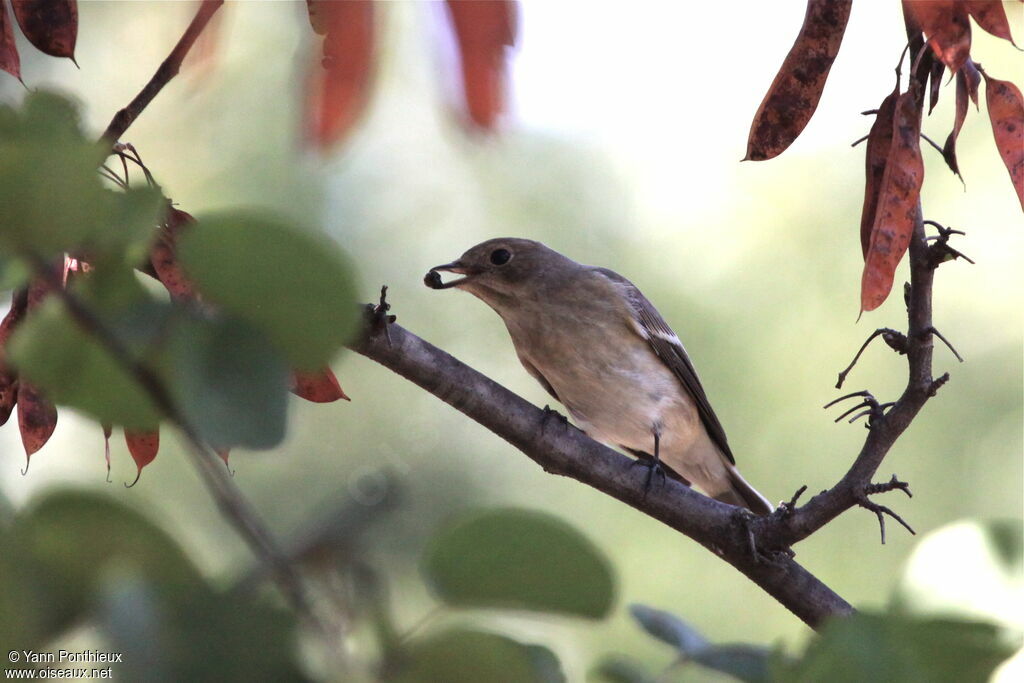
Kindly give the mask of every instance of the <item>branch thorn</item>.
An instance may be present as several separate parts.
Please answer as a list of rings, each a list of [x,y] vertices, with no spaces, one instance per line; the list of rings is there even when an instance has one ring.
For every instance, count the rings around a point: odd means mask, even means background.
[[[841,388],[849,372],[851,372],[861,356],[868,346],[876,337],[881,336],[888,346],[901,355],[906,353],[907,340],[905,335],[898,331],[890,328],[878,328],[864,342],[849,365],[839,374],[836,386],[837,389]]]
[[[938,391],[943,385],[949,381],[950,377],[948,372],[932,381],[928,388],[928,396],[932,397],[936,396]]]

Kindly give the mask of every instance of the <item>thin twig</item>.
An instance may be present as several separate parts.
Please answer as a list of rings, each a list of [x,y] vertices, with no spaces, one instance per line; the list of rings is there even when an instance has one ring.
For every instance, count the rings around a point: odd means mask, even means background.
[[[850,363],[844,370],[839,373],[838,380],[835,388],[840,390],[847,376],[852,370],[867,347],[875,338],[881,335],[888,345],[899,353],[905,353],[905,336],[901,333],[890,328],[878,328],[864,342]],[[834,403],[842,399],[838,399]]]
[[[52,294],[60,300],[71,317],[81,329],[99,343],[116,363],[135,379],[162,415],[184,435],[189,455],[222,513],[235,528],[253,551],[271,570],[276,583],[296,613],[308,623],[327,635],[330,631],[309,602],[301,576],[284,558],[269,530],[241,494],[230,478],[220,467],[218,458],[202,441],[195,430],[182,415],[160,378],[146,365],[136,360],[128,347],[104,325],[93,314],[75,295],[63,287],[60,279],[39,256],[28,255],[27,260],[32,264],[35,275],[47,284]]]
[[[909,373],[906,388],[900,397],[884,414],[885,420],[871,420],[864,444],[851,467],[836,485],[814,497],[803,506],[784,515],[775,515],[757,520],[760,544],[770,547],[787,547],[806,538],[852,507],[860,505],[875,512],[884,528],[884,515],[892,516],[910,530],[910,526],[889,509],[866,500],[865,489],[895,442],[907,429],[927,401],[947,379],[948,375],[932,379],[933,345],[930,332],[932,328],[932,295],[935,270],[941,261],[935,259],[935,252],[927,239],[921,204],[918,200],[909,247],[910,281],[905,290],[908,326],[906,333],[891,341],[900,342],[893,348],[907,356]],[[921,31],[907,24],[908,47],[904,49],[913,56],[907,91],[915,93],[915,105],[919,117],[923,118],[927,80],[933,61]],[[845,398],[866,394],[858,393]]]
[[[101,139],[111,146],[124,134],[134,121],[169,81],[177,74],[186,55],[215,12],[220,8],[225,0],[203,0],[190,24],[174,48],[149,81],[127,107],[120,110],[114,116]]]
[[[945,153],[942,147],[939,145],[923,132],[919,136],[927,142],[942,155],[945,156]]]

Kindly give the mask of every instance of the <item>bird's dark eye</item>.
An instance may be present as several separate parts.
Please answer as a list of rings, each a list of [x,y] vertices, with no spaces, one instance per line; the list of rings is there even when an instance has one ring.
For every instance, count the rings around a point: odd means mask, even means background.
[[[512,255],[507,249],[499,248],[491,252],[489,259],[492,264],[500,266],[505,264],[510,260]]]

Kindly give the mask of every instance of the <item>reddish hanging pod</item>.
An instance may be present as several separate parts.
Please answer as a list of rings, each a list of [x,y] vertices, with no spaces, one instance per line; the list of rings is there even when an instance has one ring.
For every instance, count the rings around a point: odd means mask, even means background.
[[[961,0],[903,0],[902,5],[905,16],[913,26],[923,31],[935,55],[954,73],[960,69],[969,56],[971,43],[971,35],[966,3]]]
[[[317,372],[306,372],[294,371],[293,376],[293,383],[291,391],[298,396],[309,401],[317,403],[329,403],[340,399],[351,400],[341,388],[334,374],[330,368],[326,368]]]
[[[159,448],[159,429],[139,432],[124,429],[124,435],[128,449],[137,467],[137,476],[131,484],[125,484],[129,488],[136,484],[140,478],[142,469],[152,462],[156,458]]]
[[[899,94],[898,83],[896,88],[886,97],[878,108],[875,120],[869,132],[866,147],[866,177],[864,201],[862,211],[860,235],[863,255],[866,259],[870,243],[871,234],[877,212],[879,194],[892,142],[893,118],[896,101]]]
[[[110,450],[110,440],[112,433],[112,425],[108,423],[102,423],[101,425],[104,437],[104,450],[106,469],[107,473],[106,480],[109,484],[110,480],[111,463]]]
[[[7,6],[0,0],[0,69],[8,72],[21,81],[20,60],[13,32],[12,23],[7,13]]]
[[[18,388],[18,422],[24,448],[26,452],[26,472],[29,458],[46,444],[54,431],[57,423],[57,411],[54,405],[48,400],[31,384],[24,380],[20,380]]]
[[[15,16],[26,38],[39,50],[54,57],[65,57],[74,61],[74,54],[77,35],[78,17],[76,0],[11,0]]]
[[[514,47],[516,36],[516,3],[511,0],[448,0],[447,5],[459,50],[466,107],[470,120],[480,128],[491,129],[506,106],[508,48]]]
[[[312,66],[307,83],[304,122],[305,136],[316,146],[323,149],[342,139],[358,119],[365,107],[370,90],[374,36],[374,5],[370,0],[350,0],[343,2],[328,0],[306,0],[313,31],[324,36],[321,61]]]
[[[909,245],[916,216],[920,190],[924,177],[924,169],[919,146],[920,118],[916,103],[916,92],[912,89],[898,96],[894,108],[892,137],[888,158],[879,191],[878,205],[871,233],[871,238],[862,276],[861,297],[861,312],[874,310],[884,302],[892,287],[896,268]]]
[[[1011,33],[1009,24],[1003,3],[998,0],[966,0],[965,4],[970,15],[983,30],[995,36],[1006,40],[1015,45]]]
[[[956,156],[956,143],[968,111],[969,98],[977,102],[977,90],[981,77],[972,60],[968,59],[961,70],[956,73],[955,117],[953,129],[945,141],[942,151],[943,156],[950,169],[956,174],[961,177]]]
[[[997,147],[1007,169],[1021,205],[1024,210],[1024,99],[1019,88],[1010,82],[992,78],[982,71],[986,82],[986,99],[988,111]]]
[[[184,273],[176,258],[176,245],[180,235],[190,226],[195,223],[195,219],[188,213],[171,207],[168,211],[165,223],[159,227],[150,250],[150,261],[158,277],[174,299],[189,299],[196,298],[195,289]]]
[[[7,365],[5,346],[8,339],[24,316],[27,306],[27,292],[24,288],[13,293],[10,309],[0,324],[0,425],[6,424],[17,402],[18,378],[16,372]]]
[[[229,473],[229,474],[233,475],[235,473],[231,470],[229,462],[230,450],[229,448],[220,448],[218,449],[214,449],[215,453],[220,457]]]
[[[939,60],[934,60],[929,75],[929,87],[930,91],[929,102],[929,108],[928,113],[931,114],[938,102],[942,83],[942,78],[945,68],[944,63]]]

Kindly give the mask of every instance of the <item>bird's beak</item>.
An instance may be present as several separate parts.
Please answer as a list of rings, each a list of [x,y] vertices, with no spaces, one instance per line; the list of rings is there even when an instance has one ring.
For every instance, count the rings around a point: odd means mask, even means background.
[[[455,261],[450,263],[436,266],[430,269],[424,277],[424,284],[433,289],[444,289],[454,287],[464,283],[470,279],[475,274],[474,269],[469,268],[459,261]],[[450,272],[466,276],[446,283],[442,281],[439,271]]]

